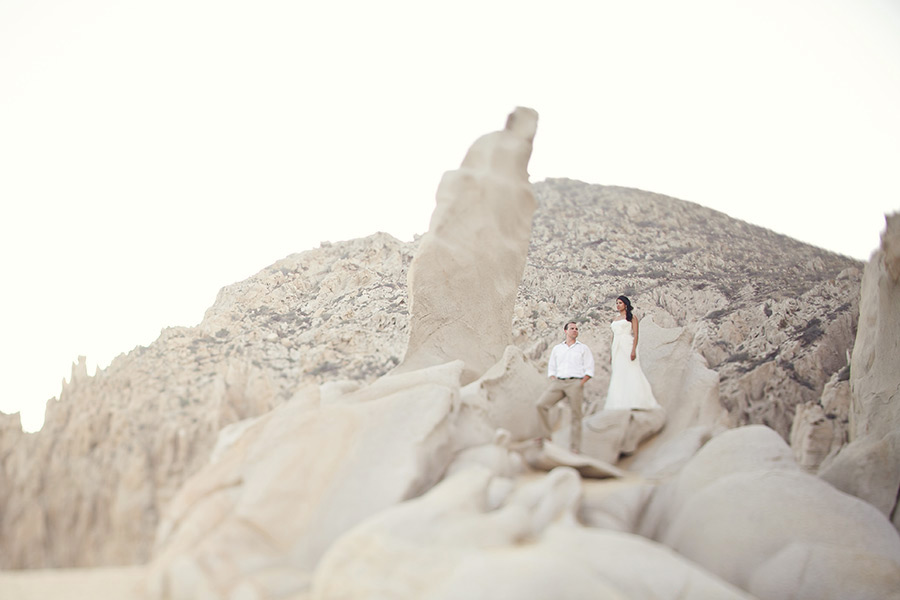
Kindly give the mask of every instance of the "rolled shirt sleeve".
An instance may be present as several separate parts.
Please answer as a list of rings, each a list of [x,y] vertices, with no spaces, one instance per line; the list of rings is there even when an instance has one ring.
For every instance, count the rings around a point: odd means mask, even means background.
[[[548,362],[548,377],[553,377],[557,376],[557,366],[559,354],[559,344],[552,349],[550,358]]]
[[[586,345],[582,344],[584,347],[583,362],[584,370],[584,374],[592,378],[594,377],[594,359],[591,351]]]

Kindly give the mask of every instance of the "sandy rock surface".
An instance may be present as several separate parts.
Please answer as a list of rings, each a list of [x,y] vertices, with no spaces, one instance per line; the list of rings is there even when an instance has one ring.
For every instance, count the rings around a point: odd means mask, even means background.
[[[457,248],[433,234],[408,244],[381,234],[293,255],[222,291],[198,327],[166,329],[151,347],[135,349],[92,377],[78,363],[40,434],[22,435],[15,417],[0,419],[0,483],[16,492],[0,498],[0,553],[5,567],[146,563],[139,568],[1,575],[23,593],[53,598],[64,581],[130,598],[137,584],[140,600],[499,597],[632,598],[891,598],[900,590],[900,536],[891,521],[898,439],[895,404],[897,249],[890,222],[878,260],[869,263],[859,299],[860,265],[698,206],[645,192],[554,179],[529,188],[536,203],[528,246],[522,236],[530,207],[508,234],[505,259],[474,256],[454,267]],[[459,208],[476,197],[499,203],[526,191],[532,120],[512,120],[512,130],[481,138],[438,196],[436,215],[470,215],[458,235],[476,232],[490,217]],[[582,455],[565,451],[566,408],[556,410],[558,436],[537,442],[534,403],[546,384],[546,358],[568,319],[576,319],[599,367],[586,389],[590,423],[602,431]],[[642,319],[641,359],[662,409],[652,413],[604,414],[600,402],[609,377],[611,299],[630,294]],[[465,318],[453,308],[472,288],[489,284],[498,267],[508,277]],[[407,272],[416,288],[417,272],[444,282],[410,290],[432,308],[421,313],[408,306]],[[487,353],[471,349],[484,316],[510,327],[486,328]],[[857,334],[857,305],[864,309]]]

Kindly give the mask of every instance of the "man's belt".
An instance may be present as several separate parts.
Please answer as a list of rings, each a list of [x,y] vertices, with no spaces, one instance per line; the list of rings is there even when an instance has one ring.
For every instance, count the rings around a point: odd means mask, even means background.
[[[566,378],[557,377],[557,379],[562,380],[568,380],[579,379],[583,379],[583,375],[582,377],[564,377]]]

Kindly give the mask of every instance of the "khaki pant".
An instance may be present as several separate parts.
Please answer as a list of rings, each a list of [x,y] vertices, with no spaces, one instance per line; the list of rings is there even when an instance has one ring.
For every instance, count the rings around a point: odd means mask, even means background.
[[[537,402],[538,413],[548,438],[552,433],[552,425],[550,421],[550,408],[563,399],[567,399],[572,412],[570,446],[573,451],[580,450],[581,443],[583,400],[583,387],[581,379],[570,379],[566,380],[554,379]]]

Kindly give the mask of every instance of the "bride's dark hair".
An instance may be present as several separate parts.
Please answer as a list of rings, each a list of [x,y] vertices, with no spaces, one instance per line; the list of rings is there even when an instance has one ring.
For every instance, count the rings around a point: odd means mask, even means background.
[[[630,300],[624,295],[620,295],[617,299],[622,301],[626,307],[626,320],[631,322],[633,317],[632,312],[633,308]]]

